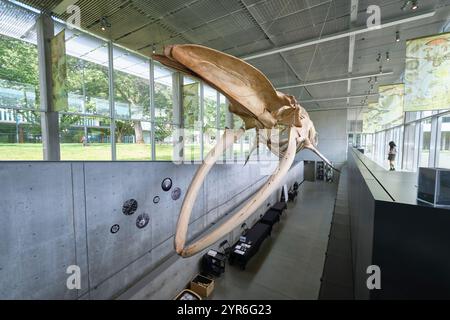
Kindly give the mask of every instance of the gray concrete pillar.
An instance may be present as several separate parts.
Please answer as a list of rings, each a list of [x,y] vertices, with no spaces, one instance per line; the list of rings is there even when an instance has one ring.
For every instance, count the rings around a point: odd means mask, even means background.
[[[226,108],[226,127],[231,128],[229,129],[234,129],[234,121],[233,114],[228,110],[230,109]],[[227,105],[229,105],[228,99],[227,101]]]
[[[37,40],[39,71],[40,99],[41,123],[43,150],[43,159],[47,161],[60,161],[60,156],[59,121],[59,114],[55,110],[52,95],[53,86],[52,77],[51,40],[54,36],[54,24],[52,18],[47,14],[41,14],[37,20],[36,24],[37,32]]]
[[[226,111],[225,119],[226,127],[230,129],[234,129],[234,122],[233,115],[229,110],[227,106]],[[227,161],[232,162],[234,158],[234,150],[233,152],[234,147],[233,145],[227,150],[226,155],[226,157]],[[226,104],[228,107],[229,103],[229,102],[228,99]]]
[[[183,161],[184,157],[184,145],[185,141],[184,132],[183,102],[183,77],[180,72],[176,72],[172,74],[173,104],[173,119],[174,125],[173,140],[174,144],[173,153],[173,162],[179,163]]]
[[[154,162],[156,159],[156,147],[155,143],[156,141],[155,137],[156,129],[155,105],[155,85],[154,66],[154,62],[152,59],[149,61],[150,73],[150,102],[151,124],[151,158]]]
[[[200,140],[200,160],[204,160],[204,86],[203,82],[200,82],[200,98],[199,96],[200,104],[200,126],[199,130]]]
[[[114,71],[114,65],[113,60],[114,62],[113,51],[113,45],[112,41],[108,41],[108,59],[109,65],[108,69],[109,83],[109,107],[111,123],[110,125],[111,147],[111,160],[114,161],[116,160],[116,142],[115,131],[116,127],[115,120],[115,94]]]
[[[433,117],[431,121],[431,131],[429,159],[429,167],[436,167],[438,163],[436,155],[439,151],[439,147],[438,144],[439,140],[438,133],[438,119],[437,117]]]

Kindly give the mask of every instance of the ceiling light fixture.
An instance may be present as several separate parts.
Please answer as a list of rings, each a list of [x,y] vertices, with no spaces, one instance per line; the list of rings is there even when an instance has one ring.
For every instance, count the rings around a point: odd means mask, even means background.
[[[389,52],[386,52],[386,60],[389,61],[390,61],[390,59]]]
[[[381,58],[381,53],[378,53],[378,55],[376,61],[379,62],[380,62]]]
[[[106,17],[102,17],[100,21],[100,26],[102,31],[106,31],[106,29],[111,27],[111,25],[107,19]]]
[[[410,9],[414,11],[418,9],[418,0],[408,0],[407,2],[406,0],[401,8],[402,11],[406,10],[409,6],[410,8]]]
[[[396,42],[400,42],[400,35],[399,31],[396,31]]]

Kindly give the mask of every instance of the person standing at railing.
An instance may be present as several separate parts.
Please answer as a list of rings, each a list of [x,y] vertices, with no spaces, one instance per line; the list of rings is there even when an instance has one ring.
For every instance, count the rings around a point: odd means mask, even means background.
[[[396,145],[392,140],[390,143],[389,141],[389,147],[388,158],[390,167],[390,171],[395,171],[395,160],[397,152]]]

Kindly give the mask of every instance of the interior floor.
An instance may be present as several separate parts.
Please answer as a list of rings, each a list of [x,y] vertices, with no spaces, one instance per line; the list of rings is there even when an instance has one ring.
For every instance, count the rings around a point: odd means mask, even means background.
[[[216,279],[215,288],[209,299],[318,299],[320,290],[322,273],[324,264],[337,190],[337,183],[315,182],[304,181],[300,186],[298,196],[294,202],[289,202],[288,207],[283,214],[280,222],[274,225],[271,236],[265,240],[260,249],[247,265],[245,270],[227,264],[225,272],[222,276]]]

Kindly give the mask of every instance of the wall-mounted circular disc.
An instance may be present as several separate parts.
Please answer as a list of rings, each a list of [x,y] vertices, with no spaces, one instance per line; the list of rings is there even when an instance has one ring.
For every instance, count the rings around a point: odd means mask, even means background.
[[[148,225],[149,221],[149,217],[148,214],[144,213],[138,216],[136,220],[136,226],[140,229],[144,228]]]
[[[118,224],[114,224],[110,229],[110,232],[113,234],[117,233],[120,229],[120,226]]]
[[[172,180],[170,178],[166,178],[162,181],[161,186],[164,191],[169,191],[172,187]]]
[[[172,192],[171,196],[173,200],[178,200],[180,198],[181,194],[181,189],[178,187],[176,187]]]
[[[138,202],[134,199],[130,199],[124,202],[122,209],[123,214],[127,215],[131,215],[135,213],[138,207]]]

